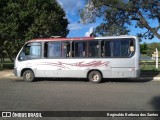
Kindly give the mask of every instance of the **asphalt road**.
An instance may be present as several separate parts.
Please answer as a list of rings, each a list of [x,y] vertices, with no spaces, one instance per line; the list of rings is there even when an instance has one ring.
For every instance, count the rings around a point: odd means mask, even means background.
[[[82,79],[55,79],[39,80],[35,82],[24,82],[23,80],[19,79],[0,78],[0,111],[160,111],[160,82],[152,81],[138,80],[124,79],[126,80],[120,79],[111,79],[100,84],[95,84],[88,82],[86,82]],[[74,119],[73,117],[68,119]],[[64,117],[60,119],[65,119]],[[91,118],[86,118],[89,119]],[[113,118],[108,118],[111,119]]]

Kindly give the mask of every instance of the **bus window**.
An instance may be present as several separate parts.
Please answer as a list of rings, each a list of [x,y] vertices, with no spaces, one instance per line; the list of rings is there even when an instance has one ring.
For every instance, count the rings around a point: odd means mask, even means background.
[[[61,49],[61,57],[70,57],[70,43],[68,42],[62,42]]]
[[[57,57],[61,57],[61,42],[50,42],[52,43],[48,43],[48,57],[51,58]]]
[[[89,55],[87,56],[92,57],[98,57],[99,44],[98,41],[89,41],[88,44],[89,45],[88,48],[89,52],[88,53]]]
[[[121,41],[119,40],[114,40],[113,43],[113,57],[120,57],[121,55]]]
[[[106,57],[111,57],[111,42],[109,41],[105,41],[105,51],[104,52]],[[104,49],[104,48],[103,47],[103,49]]]
[[[71,45],[70,57],[74,57],[74,53],[76,52],[74,52],[75,48],[74,50],[75,41],[74,43],[72,40]]]
[[[44,43],[44,58],[47,58],[48,56],[48,43],[46,43],[48,42]]]
[[[71,43],[70,42],[66,42],[67,55],[65,56],[70,57],[71,57]]]
[[[118,57],[116,58],[125,57],[131,57],[134,53],[134,47],[133,40],[131,39],[115,39],[117,40],[105,41],[104,40],[104,44],[102,40],[102,42],[101,46],[102,44],[101,52],[102,50],[102,57]]]
[[[68,42],[47,42],[49,43],[45,43],[44,47],[44,57],[52,58],[56,58],[61,57],[62,58],[71,57],[69,56],[70,50],[70,43]],[[47,54],[45,51],[48,51]]]
[[[74,51],[75,53],[75,57],[86,57],[87,55],[87,51],[86,53],[87,49],[87,42],[75,42],[75,47]]]
[[[129,43],[130,47],[129,45],[129,57],[132,57],[134,55],[135,49],[133,40],[130,40]]]
[[[61,48],[61,57],[68,57],[66,56],[67,54],[67,47],[65,43],[63,42],[62,41]]]
[[[122,40],[121,43],[121,56],[124,57],[128,57],[129,53],[129,50],[130,46],[129,48],[130,44],[129,42],[131,41],[126,40]]]
[[[20,52],[19,60],[23,60],[32,59],[40,58],[41,56],[41,43],[29,43],[25,45],[21,53]]]

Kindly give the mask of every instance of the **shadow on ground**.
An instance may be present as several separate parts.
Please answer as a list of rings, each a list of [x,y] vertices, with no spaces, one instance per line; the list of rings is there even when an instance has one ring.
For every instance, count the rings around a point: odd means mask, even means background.
[[[160,71],[146,70],[141,70],[141,75],[139,76],[144,77],[157,77],[155,76],[159,77],[158,76],[160,77]]]
[[[76,78],[38,78],[33,82],[51,81],[53,81],[54,83],[54,81],[69,82],[89,82],[88,79]],[[128,82],[139,83],[143,83],[148,82],[153,80],[151,79],[142,79],[144,80],[140,79],[124,79],[126,78],[117,79],[113,78],[115,79],[102,79],[102,82],[101,83],[113,82],[117,82],[122,83],[123,82],[130,83]],[[17,82],[19,81],[18,79]]]
[[[114,78],[112,79],[108,78],[110,79],[106,78],[108,79],[103,79],[101,83],[114,82],[128,82],[143,83],[152,81],[154,77],[160,77],[160,71],[144,70],[142,71],[141,72],[140,78],[133,79],[131,78],[125,79],[127,78]],[[88,79],[76,78],[38,78],[34,81],[36,82],[47,81],[75,81],[75,82],[77,81],[82,82],[80,81],[88,82]],[[15,80],[16,82],[20,82],[20,81],[22,82],[23,80]],[[148,77],[147,79],[144,77]],[[145,79],[140,79],[143,78]]]
[[[160,96],[158,96],[154,97],[151,101],[150,104],[154,107],[155,111],[160,111]]]

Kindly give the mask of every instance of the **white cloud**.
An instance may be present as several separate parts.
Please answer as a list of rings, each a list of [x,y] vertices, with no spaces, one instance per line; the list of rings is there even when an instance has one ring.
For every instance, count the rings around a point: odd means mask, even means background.
[[[98,25],[100,24],[96,23],[88,24],[83,24],[80,19],[79,12],[79,10],[84,8],[85,6],[85,1],[83,0],[57,0],[57,1],[61,6],[66,13],[66,18],[69,20],[70,24],[68,24],[68,28],[70,31],[68,36],[71,37],[75,36],[74,37],[82,36],[86,35],[84,36],[89,36],[91,31],[91,27],[92,29],[94,28]]]
[[[75,22],[68,25],[68,27],[69,30],[76,30],[85,29],[83,28],[88,29],[88,28],[90,29],[86,32],[88,32],[92,33],[94,28],[98,25],[96,24],[86,24],[88,25],[84,24]]]
[[[72,23],[68,25],[68,29],[71,30],[79,30],[83,28],[85,26],[79,23]]]
[[[77,13],[79,9],[81,9],[84,5],[82,1],[83,0],[57,0],[58,2],[66,12],[68,14],[72,14],[73,15]]]
[[[88,32],[90,32],[90,34],[93,30],[93,27],[97,27],[95,25],[91,24],[85,25],[87,24],[78,23],[74,22],[76,23],[72,23],[68,25],[68,29],[71,30],[79,30],[86,29],[90,28]]]
[[[92,27],[89,29],[90,30],[85,33],[85,37],[90,37],[90,35],[93,31],[93,27]]]

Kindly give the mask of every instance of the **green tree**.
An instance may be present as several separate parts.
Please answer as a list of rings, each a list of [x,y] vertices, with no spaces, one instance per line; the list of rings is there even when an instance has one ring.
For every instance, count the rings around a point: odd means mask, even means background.
[[[64,37],[66,37],[69,31],[67,28],[69,22],[68,21],[65,16],[66,16],[65,12],[63,10],[57,2],[56,0],[5,0],[0,0],[0,39],[5,51],[12,61],[16,53],[24,43],[24,42],[30,39],[39,38],[50,37],[56,35]]]
[[[148,48],[147,43],[142,43],[144,44],[140,44],[140,50],[142,54],[147,54],[147,50]]]
[[[160,1],[158,0],[86,0],[87,5],[84,8],[81,12],[81,22],[86,23],[90,23],[95,21],[97,17],[98,17],[104,20],[103,21],[96,29],[97,33],[101,35],[115,35],[126,34],[130,31],[129,26],[133,26],[138,27],[144,29],[145,27],[146,31],[145,33],[137,33],[139,37],[147,38],[151,39],[155,36],[160,39],[160,33],[158,32],[160,29]],[[158,23],[153,25],[152,23]]]
[[[150,56],[156,51],[155,49],[157,48],[159,52],[160,50],[160,43],[158,43],[152,42],[154,43],[147,44],[147,48],[146,53],[149,57]]]

